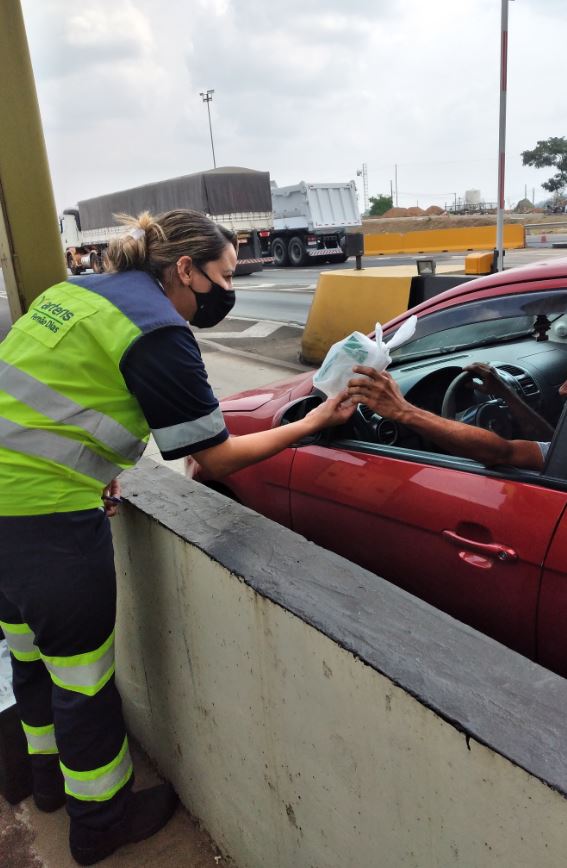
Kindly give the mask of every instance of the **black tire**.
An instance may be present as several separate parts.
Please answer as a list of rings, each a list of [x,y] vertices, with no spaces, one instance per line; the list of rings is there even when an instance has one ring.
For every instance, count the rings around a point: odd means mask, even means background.
[[[90,262],[92,271],[96,274],[100,274],[103,270],[102,265],[102,261],[100,255],[95,252],[91,253]]]
[[[295,236],[290,239],[288,246],[288,252],[290,264],[295,267],[298,267],[306,264],[309,257],[308,257],[303,239],[298,236]]]
[[[75,263],[73,258],[70,253],[67,258],[67,266],[72,275],[78,275],[81,273],[81,269]]]
[[[285,267],[288,263],[288,254],[287,247],[284,240],[280,238],[276,238],[272,241],[271,248],[271,253],[274,259],[274,265],[278,267]]]

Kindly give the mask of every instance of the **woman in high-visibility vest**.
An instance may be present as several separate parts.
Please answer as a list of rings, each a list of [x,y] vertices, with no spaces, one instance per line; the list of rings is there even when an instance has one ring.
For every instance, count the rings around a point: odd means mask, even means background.
[[[115,572],[108,518],[120,493],[116,476],[140,458],[151,432],[166,460],[192,454],[210,476],[220,477],[268,457],[320,429],[347,421],[354,408],[343,397],[326,401],[303,420],[272,430],[230,438],[217,401],[210,388],[198,347],[187,322],[206,328],[222,321],[234,304],[232,280],[237,258],[235,235],[196,211],[178,210],[155,217],[145,213],[136,218],[124,217],[125,235],[110,244],[104,274],[71,278],[46,290],[14,325],[0,348],[0,622],[11,652],[14,692],[27,741],[33,776],[33,795],[40,810],[55,810],[65,802],[71,819],[69,847],[78,864],[92,865],[126,843],[150,836],[165,824],[175,808],[176,796],[168,784],[132,793],[133,772],[114,674]]]

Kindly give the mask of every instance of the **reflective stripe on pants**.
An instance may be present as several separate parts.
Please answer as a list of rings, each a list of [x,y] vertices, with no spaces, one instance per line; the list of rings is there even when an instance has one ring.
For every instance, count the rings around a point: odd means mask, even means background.
[[[0,627],[4,633],[7,644],[13,656],[18,660],[22,662],[30,662],[39,660],[41,656],[39,650],[35,644],[35,635],[27,623],[10,623],[0,620]]]
[[[111,798],[127,783],[133,772],[133,768],[128,746],[127,738],[125,738],[121,749],[117,756],[109,763],[97,769],[81,772],[71,770],[62,763],[60,764],[65,780],[65,790],[67,794],[83,801],[105,801]]]
[[[58,750],[55,738],[54,724],[49,724],[45,726],[32,726],[22,721],[22,725],[27,741],[29,755],[44,754],[57,754]]]
[[[109,680],[115,671],[114,654],[114,630],[106,641],[98,648],[90,652],[64,657],[52,657],[42,653],[41,657],[52,678],[53,682],[63,689],[78,692],[88,696],[95,696]]]

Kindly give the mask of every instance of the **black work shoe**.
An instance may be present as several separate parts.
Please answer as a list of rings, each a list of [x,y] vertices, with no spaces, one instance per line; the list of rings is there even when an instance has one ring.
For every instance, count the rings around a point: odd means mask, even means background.
[[[32,793],[35,804],[39,810],[49,813],[57,810],[65,805],[66,799],[64,784],[64,778],[60,768],[58,755],[41,755],[37,754],[31,756],[32,782]]]
[[[72,856],[79,865],[88,866],[107,858],[121,846],[143,840],[158,832],[168,821],[174,812],[178,801],[177,795],[170,784],[166,783],[130,794],[124,816],[117,824],[104,829],[93,829],[72,818],[70,829],[70,848]]]

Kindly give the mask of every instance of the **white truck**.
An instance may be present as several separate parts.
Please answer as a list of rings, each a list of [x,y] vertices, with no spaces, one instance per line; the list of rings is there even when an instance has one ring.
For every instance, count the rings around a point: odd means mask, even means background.
[[[362,226],[355,182],[333,183],[307,183],[303,181],[295,185],[280,187],[272,181],[273,230],[270,236],[268,255],[272,255],[275,266],[303,266],[312,260],[342,262],[346,261],[345,242],[346,230]]]
[[[248,274],[262,269],[263,263],[272,259],[265,254],[272,228],[272,205],[269,173],[238,167],[223,167],[125,190],[78,202],[78,208],[65,209],[60,218],[60,230],[68,268],[75,275],[91,268],[96,274],[102,271],[102,258],[106,247],[112,238],[124,232],[124,227],[116,223],[113,216],[119,213],[136,215],[145,210],[155,214],[177,208],[190,208],[204,212],[213,220],[235,231],[240,239],[236,274]]]

